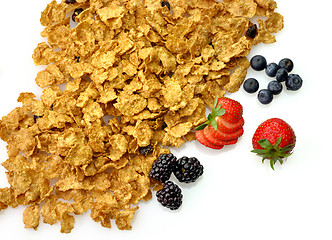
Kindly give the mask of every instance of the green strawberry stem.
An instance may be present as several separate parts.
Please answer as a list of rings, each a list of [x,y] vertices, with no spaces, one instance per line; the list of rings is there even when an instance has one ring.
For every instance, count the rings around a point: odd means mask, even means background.
[[[274,165],[278,160],[282,165],[283,163],[283,159],[286,158],[292,154],[290,151],[292,150],[294,144],[290,144],[282,148],[279,146],[281,142],[282,138],[283,137],[279,137],[275,144],[273,146],[270,141],[266,139],[262,139],[258,141],[259,145],[264,149],[255,149],[250,152],[253,152],[262,157],[262,162],[264,162],[264,160],[269,159],[271,168],[274,170]]]
[[[221,109],[221,105],[217,105],[218,101],[218,97],[216,95],[215,97],[214,104],[213,108],[211,112],[208,116],[208,120],[201,125],[195,128],[195,130],[201,130],[205,128],[206,126],[211,125],[216,131],[217,129],[217,117],[224,115],[226,112],[226,110],[222,108]]]

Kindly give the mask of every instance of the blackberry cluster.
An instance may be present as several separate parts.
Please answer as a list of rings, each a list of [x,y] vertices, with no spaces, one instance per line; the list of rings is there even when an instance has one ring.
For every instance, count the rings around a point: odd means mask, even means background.
[[[151,178],[152,178],[163,183],[167,181],[170,177],[172,173],[173,167],[176,160],[176,157],[172,154],[161,154],[153,164],[149,174]]]
[[[176,178],[181,182],[190,183],[196,181],[203,173],[203,167],[200,163],[198,159],[194,157],[182,157],[177,160],[175,156],[171,154],[161,154],[153,164],[149,174],[151,178],[163,183],[163,188],[157,192],[157,200],[164,206],[173,210],[177,209],[181,206],[182,202],[182,195],[180,187],[175,184],[169,180],[172,173],[173,172]]]
[[[277,80],[270,81],[267,87],[267,89],[263,89],[258,92],[258,100],[263,104],[268,104],[272,102],[274,95],[278,95],[282,92],[283,88],[282,82],[285,82],[286,89],[291,91],[295,91],[299,90],[302,86],[303,82],[301,78],[298,74],[289,74],[293,69],[294,65],[291,59],[287,58],[280,60],[278,64],[272,62],[272,63],[267,64],[266,58],[260,55],[255,55],[250,61],[251,68],[257,71],[261,71],[265,69],[266,76],[273,77]],[[259,88],[259,84],[257,80],[253,78],[248,78],[243,85],[244,90],[249,93],[255,93]]]
[[[181,182],[189,183],[194,182],[203,174],[203,167],[200,163],[198,159],[194,157],[188,158],[190,157],[182,157],[177,160],[177,164],[174,167],[173,172],[176,178]]]
[[[183,197],[182,192],[179,186],[174,183],[170,181],[168,181],[163,184],[163,189],[160,190],[156,192],[157,199],[163,206],[168,208],[172,210],[175,210],[179,208],[182,204],[182,199]]]

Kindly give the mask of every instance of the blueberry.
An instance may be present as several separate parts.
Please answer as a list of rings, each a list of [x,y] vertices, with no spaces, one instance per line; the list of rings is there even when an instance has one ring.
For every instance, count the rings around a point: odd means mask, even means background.
[[[255,55],[255,56],[251,58],[250,63],[251,67],[255,70],[257,71],[261,71],[265,69],[267,65],[267,61],[266,60],[263,56],[259,55]]]
[[[72,4],[76,3],[76,0],[66,0],[65,3],[68,4]]]
[[[267,75],[271,77],[275,77],[277,73],[277,72],[280,68],[280,66],[275,63],[269,63],[266,68],[265,71]]]
[[[278,65],[282,68],[286,69],[288,73],[292,71],[294,66],[293,62],[289,58],[285,58],[281,60],[280,61]]]
[[[243,87],[246,92],[250,93],[254,93],[259,89],[259,85],[258,81],[254,78],[248,78],[248,80],[247,78],[243,84]]]
[[[258,92],[258,100],[263,104],[267,104],[271,103],[273,99],[273,95],[271,91],[267,89],[263,89]]]
[[[283,88],[282,84],[279,82],[275,80],[273,81],[271,81],[268,85],[268,90],[272,92],[273,95],[277,95],[280,94]]]
[[[286,69],[282,68],[278,69],[278,70],[276,74],[276,79],[278,82],[282,82],[286,81],[288,77],[288,73]]]
[[[288,77],[288,78],[285,83],[286,85],[287,90],[295,91],[301,88],[303,83],[303,81],[301,77],[297,74],[290,74]]]

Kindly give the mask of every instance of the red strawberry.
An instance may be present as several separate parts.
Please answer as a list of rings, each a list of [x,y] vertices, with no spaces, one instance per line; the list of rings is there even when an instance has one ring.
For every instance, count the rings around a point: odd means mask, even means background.
[[[214,149],[221,149],[225,146],[223,145],[217,145],[208,141],[204,135],[204,130],[197,130],[196,132],[195,130],[195,135],[197,140],[202,144],[207,147]]]
[[[238,130],[232,133],[225,133],[221,131],[217,130],[214,130],[212,126],[208,126],[203,130],[206,138],[211,141],[214,139],[218,141],[230,141],[238,138],[243,135],[243,128],[238,129]]]
[[[243,129],[242,127],[244,123],[242,116],[242,108],[241,104],[234,100],[228,98],[224,98],[215,99],[214,106],[211,113],[208,115],[208,119],[205,123],[200,126],[196,128],[196,137],[199,142],[208,147],[216,149],[221,149],[224,145],[228,145],[235,144],[237,140],[243,133]],[[226,108],[222,108],[223,105]]]
[[[225,109],[226,111],[222,118],[228,122],[233,123],[237,123],[242,117],[243,112],[243,108],[241,104],[240,103],[236,101],[226,97],[223,97],[218,99],[217,105],[221,105],[221,108]]]
[[[295,146],[296,138],[295,134],[291,126],[281,119],[277,118],[272,118],[265,121],[259,125],[253,137],[252,142],[254,150],[251,151],[264,158],[262,159],[263,163],[265,159],[270,159],[270,166],[274,171],[274,165],[278,160],[282,165],[283,159],[291,155],[291,152]]]
[[[244,123],[244,120],[242,116],[239,121],[234,123],[227,122],[226,120],[221,117],[220,116],[217,120],[218,130],[219,130],[226,133],[232,133],[243,127]]]

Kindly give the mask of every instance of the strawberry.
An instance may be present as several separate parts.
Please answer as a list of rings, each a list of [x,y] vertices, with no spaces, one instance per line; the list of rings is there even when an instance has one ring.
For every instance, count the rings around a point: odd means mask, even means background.
[[[218,130],[227,133],[232,133],[238,130],[243,127],[244,123],[244,120],[242,116],[240,119],[240,120],[234,123],[227,122],[224,118],[220,117],[217,120]]]
[[[212,141],[212,139],[215,139],[217,141],[221,141],[226,142],[224,141],[229,141],[237,139],[241,136],[243,135],[243,128],[241,128],[238,130],[232,133],[225,133],[221,131],[217,130],[214,130],[212,126],[208,126],[204,129],[203,129],[205,137],[209,140]],[[224,145],[226,145],[225,143]]]
[[[202,125],[197,127],[195,132],[196,138],[200,143],[208,147],[215,149],[221,149],[224,145],[228,145],[235,144],[240,136],[242,136],[243,132],[243,127],[244,121],[242,115],[243,110],[241,104],[234,100],[227,98],[224,97],[220,98],[216,98],[214,103],[214,107],[211,112],[208,116],[208,120]]]
[[[203,131],[205,130],[197,130],[196,132],[195,130],[195,135],[197,140],[202,144],[207,147],[214,149],[221,149],[225,146],[223,145],[217,145],[213,143],[212,143],[206,139],[206,138]]]
[[[241,104],[240,103],[236,101],[226,97],[223,97],[218,99],[217,105],[220,105],[223,110],[224,108],[226,112],[225,113],[222,118],[228,122],[233,123],[237,123],[242,117],[243,112],[243,108]]]
[[[278,160],[282,164],[284,159],[292,154],[292,151],[295,146],[296,138],[295,134],[293,130],[290,125],[281,119],[277,118],[272,118],[265,121],[259,125],[254,134],[252,140],[252,144],[254,149],[253,152],[262,157],[263,157],[262,161],[264,162],[265,159],[269,159],[271,168],[274,170],[274,165]]]

